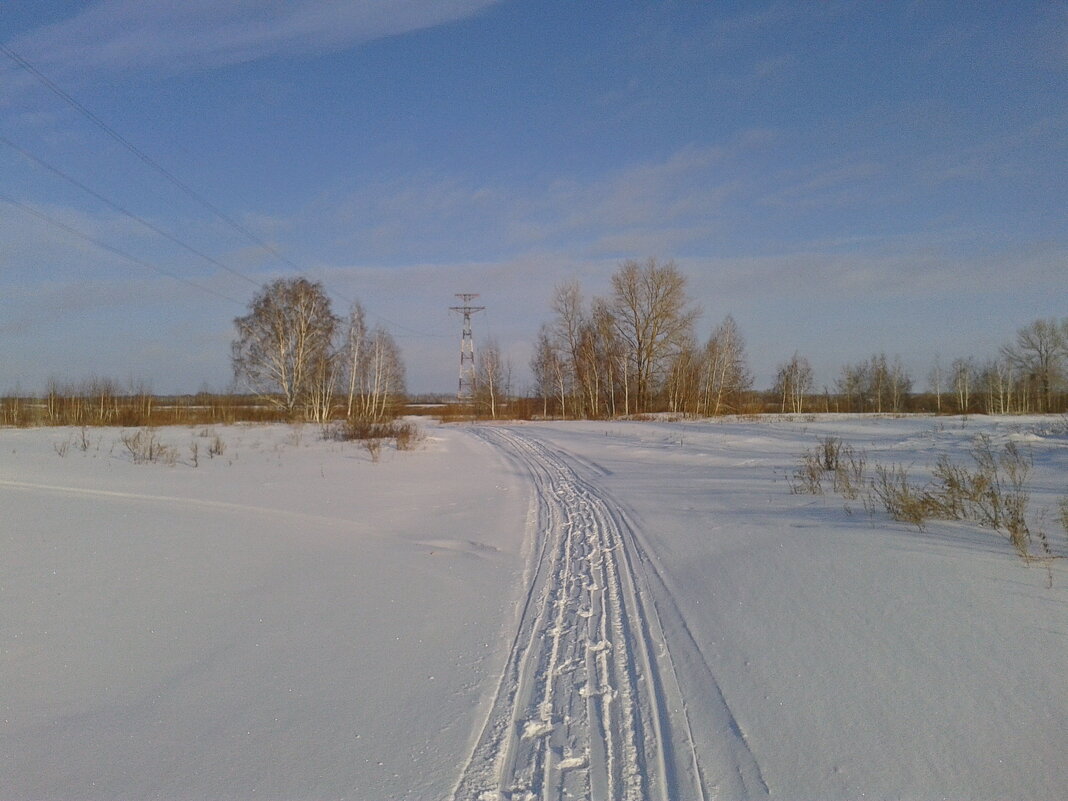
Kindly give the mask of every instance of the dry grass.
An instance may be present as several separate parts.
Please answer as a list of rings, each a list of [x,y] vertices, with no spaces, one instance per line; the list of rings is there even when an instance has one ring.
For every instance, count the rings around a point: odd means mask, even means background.
[[[870,481],[865,478],[866,454],[855,450],[833,437],[826,437],[815,447],[800,454],[798,466],[790,478],[791,491],[796,494],[823,494],[824,476],[833,475],[833,490],[850,500],[857,498],[866,489],[864,504],[871,514],[883,509],[894,520],[909,523],[924,531],[928,521],[934,519],[967,521],[1005,533],[1017,554],[1029,564],[1036,562],[1045,564],[1051,581],[1050,563],[1057,558],[1041,525],[1035,534],[1028,523],[1029,492],[1028,486],[1033,466],[1031,455],[1012,442],[997,450],[987,435],[979,435],[970,450],[972,465],[954,463],[946,454],[939,455],[929,483],[920,486],[910,480],[908,468],[899,464],[876,464]],[[1060,521],[1068,535],[1068,496],[1060,500]]]
[[[177,450],[161,442],[156,432],[149,428],[143,428],[133,432],[123,432],[120,438],[135,464],[160,463],[170,466],[177,464]]]
[[[822,478],[825,473],[818,449],[805,450],[800,456],[798,465],[789,479],[792,494],[803,494],[820,495],[824,494],[822,486]]]
[[[815,447],[802,453],[800,457],[798,466],[790,478],[791,489],[794,494],[823,494],[823,480],[829,473],[832,477],[834,491],[850,499],[857,499],[864,484],[864,477],[866,458],[863,452],[857,452],[850,446],[843,443],[839,437],[827,436],[818,442]]]
[[[143,394],[122,394],[115,389],[116,383],[103,381],[101,386],[65,386],[40,396],[0,398],[0,425],[23,428],[51,426],[87,426],[152,427],[178,425],[230,424],[240,422],[273,422],[283,420],[283,415],[273,406],[247,396],[206,394],[168,397]]]
[[[375,462],[379,460],[382,440],[393,439],[396,450],[400,451],[413,450],[422,439],[418,427],[411,422],[395,420],[384,422],[375,422],[355,419],[348,421],[342,421],[323,427],[323,438],[341,441],[357,441],[362,443]]]
[[[909,480],[907,469],[901,465],[886,466],[876,463],[874,476],[870,486],[870,494],[866,504],[870,511],[880,506],[895,520],[912,524],[923,531],[926,521],[932,516],[933,508],[930,497],[927,492],[912,485]]]
[[[849,500],[853,500],[859,497],[865,487],[866,454],[862,451],[858,452],[848,445],[843,445],[838,449],[836,462],[834,470],[834,490]]]

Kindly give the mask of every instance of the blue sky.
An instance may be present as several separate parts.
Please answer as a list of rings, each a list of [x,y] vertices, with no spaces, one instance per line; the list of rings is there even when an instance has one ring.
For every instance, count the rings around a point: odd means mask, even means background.
[[[404,352],[412,391],[450,391],[458,372],[460,319],[447,311],[457,292],[478,292],[487,311],[475,318],[475,341],[492,335],[510,357],[522,389],[530,350],[556,284],[577,277],[589,296],[606,293],[609,275],[626,259],[673,259],[689,277],[692,298],[702,307],[701,340],[729,313],[741,326],[759,387],[771,385],[776,366],[798,351],[810,359],[821,383],[832,383],[841,366],[880,352],[901,356],[920,384],[934,357],[988,356],[1035,317],[1068,316],[1068,4],[1061,2],[519,2],[512,0],[237,0],[51,2],[5,0],[0,40],[133,145],[276,251],[263,250],[146,165],[7,56],[0,52],[0,184],[0,219],[0,391],[39,391],[50,377],[71,380],[93,375],[147,383],[158,393],[228,387],[232,318],[242,314],[257,285],[299,271],[324,283],[341,313],[355,297],[396,336]],[[27,211],[27,207],[110,247],[107,251]],[[151,231],[116,206],[177,238],[207,259]],[[111,206],[60,177],[42,161],[110,200]]]

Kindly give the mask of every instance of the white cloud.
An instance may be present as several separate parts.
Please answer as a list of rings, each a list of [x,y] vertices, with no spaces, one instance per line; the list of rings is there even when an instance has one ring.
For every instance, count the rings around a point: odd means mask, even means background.
[[[252,61],[279,54],[326,52],[459,20],[474,15],[498,0],[321,0],[185,0],[181,2],[147,3],[142,0],[100,0],[71,18],[17,38],[8,45],[36,65],[59,71],[97,69],[109,71],[145,69],[174,73]]]

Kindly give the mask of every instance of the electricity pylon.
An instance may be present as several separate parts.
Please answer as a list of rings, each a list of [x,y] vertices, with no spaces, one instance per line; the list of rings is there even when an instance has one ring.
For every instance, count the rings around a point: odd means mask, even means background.
[[[462,305],[450,307],[451,311],[463,314],[463,330],[461,339],[459,380],[457,398],[461,402],[471,402],[474,396],[475,378],[475,361],[471,319],[471,314],[484,310],[485,306],[472,306],[471,301],[480,296],[476,293],[456,293],[456,297],[460,299]]]

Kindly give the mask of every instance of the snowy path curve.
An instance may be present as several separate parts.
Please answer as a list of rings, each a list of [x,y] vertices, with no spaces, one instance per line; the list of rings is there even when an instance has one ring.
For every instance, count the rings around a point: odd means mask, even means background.
[[[519,623],[489,714],[453,794],[457,800],[594,798],[633,801],[640,799],[713,799],[719,777],[707,785],[705,769],[737,771],[737,766],[705,765],[701,759],[659,613],[649,595],[644,569],[636,565],[643,555],[617,505],[570,467],[565,453],[514,429],[487,427],[474,430],[529,473],[536,498],[529,525],[536,541]]]

